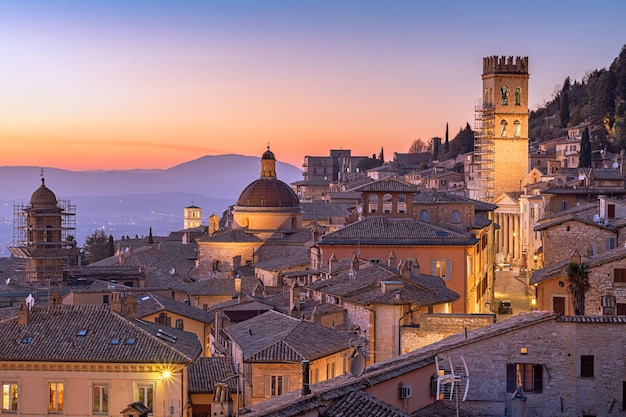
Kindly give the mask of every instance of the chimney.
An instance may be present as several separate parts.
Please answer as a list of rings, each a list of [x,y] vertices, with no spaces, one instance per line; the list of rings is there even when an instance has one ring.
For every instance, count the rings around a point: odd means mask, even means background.
[[[129,320],[133,320],[136,318],[137,308],[137,303],[135,299],[132,295],[130,295],[125,299],[124,306],[125,315]]]
[[[121,306],[121,296],[120,292],[112,292],[111,294],[111,298],[110,309],[114,312],[121,314],[122,311]]]
[[[241,278],[237,277],[234,279],[235,287],[235,293],[241,295]]]
[[[420,275],[420,266],[416,258],[412,260],[412,264],[411,271],[412,275],[416,277]]]
[[[401,264],[400,265],[400,276],[405,279],[409,279],[411,272],[412,267],[410,264],[408,260],[402,260]]]
[[[355,271],[355,272],[359,270],[359,261],[356,253],[354,253],[351,263],[351,270]]]
[[[24,301],[22,301],[18,310],[18,324],[21,325],[27,325],[29,320],[29,309]]]
[[[213,400],[211,402],[211,414],[218,416],[233,416],[233,402],[230,389],[227,384],[222,382],[219,382],[215,384]]]
[[[334,253],[333,253],[331,257],[328,261],[328,271],[329,275],[330,275],[336,271],[337,267],[337,259]]]
[[[54,290],[49,300],[49,305],[52,306],[60,305],[62,303],[62,299],[58,290]]]
[[[397,264],[397,258],[393,250],[392,250],[389,256],[388,261],[388,266],[391,268],[396,268]]]
[[[302,377],[302,381],[301,396],[305,396],[311,394],[310,384],[309,384],[310,362],[307,360],[303,360],[301,363]]]

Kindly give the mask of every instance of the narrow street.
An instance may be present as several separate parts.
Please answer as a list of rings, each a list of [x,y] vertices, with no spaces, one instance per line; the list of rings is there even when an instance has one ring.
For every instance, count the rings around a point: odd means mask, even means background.
[[[534,294],[532,288],[526,284],[527,279],[522,272],[521,277],[519,268],[514,268],[510,270],[506,269],[502,271],[496,270],[494,302],[493,309],[497,316],[498,321],[508,318],[511,314],[498,314],[498,306],[502,300],[510,300],[513,307],[512,315],[518,314],[522,312],[529,312],[531,309],[531,302]]]

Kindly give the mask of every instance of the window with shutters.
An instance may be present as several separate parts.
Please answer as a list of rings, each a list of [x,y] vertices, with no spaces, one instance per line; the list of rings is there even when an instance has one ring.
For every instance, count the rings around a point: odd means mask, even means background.
[[[276,396],[281,395],[288,391],[288,377],[283,375],[265,375],[265,397],[267,398]]]
[[[619,283],[626,283],[626,269],[624,268],[615,268],[614,271],[614,282]]]
[[[452,260],[440,259],[436,259],[431,261],[431,274],[446,280],[451,278],[452,264]]]
[[[543,393],[543,367],[541,364],[523,363],[512,363],[507,365],[507,392],[514,392],[517,386],[521,386],[525,394],[526,393]]]

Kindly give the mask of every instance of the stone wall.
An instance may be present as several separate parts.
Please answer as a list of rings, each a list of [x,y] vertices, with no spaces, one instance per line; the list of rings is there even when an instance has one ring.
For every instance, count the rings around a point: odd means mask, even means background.
[[[403,326],[401,329],[401,340],[402,353],[406,353],[411,351],[438,341],[451,335],[480,328],[486,326],[495,322],[495,314],[425,314],[420,316],[420,321],[418,326]]]

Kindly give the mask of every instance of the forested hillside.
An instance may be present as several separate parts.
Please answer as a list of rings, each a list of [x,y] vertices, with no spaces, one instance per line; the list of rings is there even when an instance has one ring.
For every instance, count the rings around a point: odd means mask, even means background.
[[[581,80],[572,80],[568,77],[564,80],[561,88],[549,102],[530,113],[529,128],[529,137],[532,142],[541,142],[566,135],[566,128],[586,122],[591,123],[590,134],[593,149],[604,148],[612,152],[617,152],[626,148],[626,44],[618,55],[608,68],[597,69],[590,72]]]

